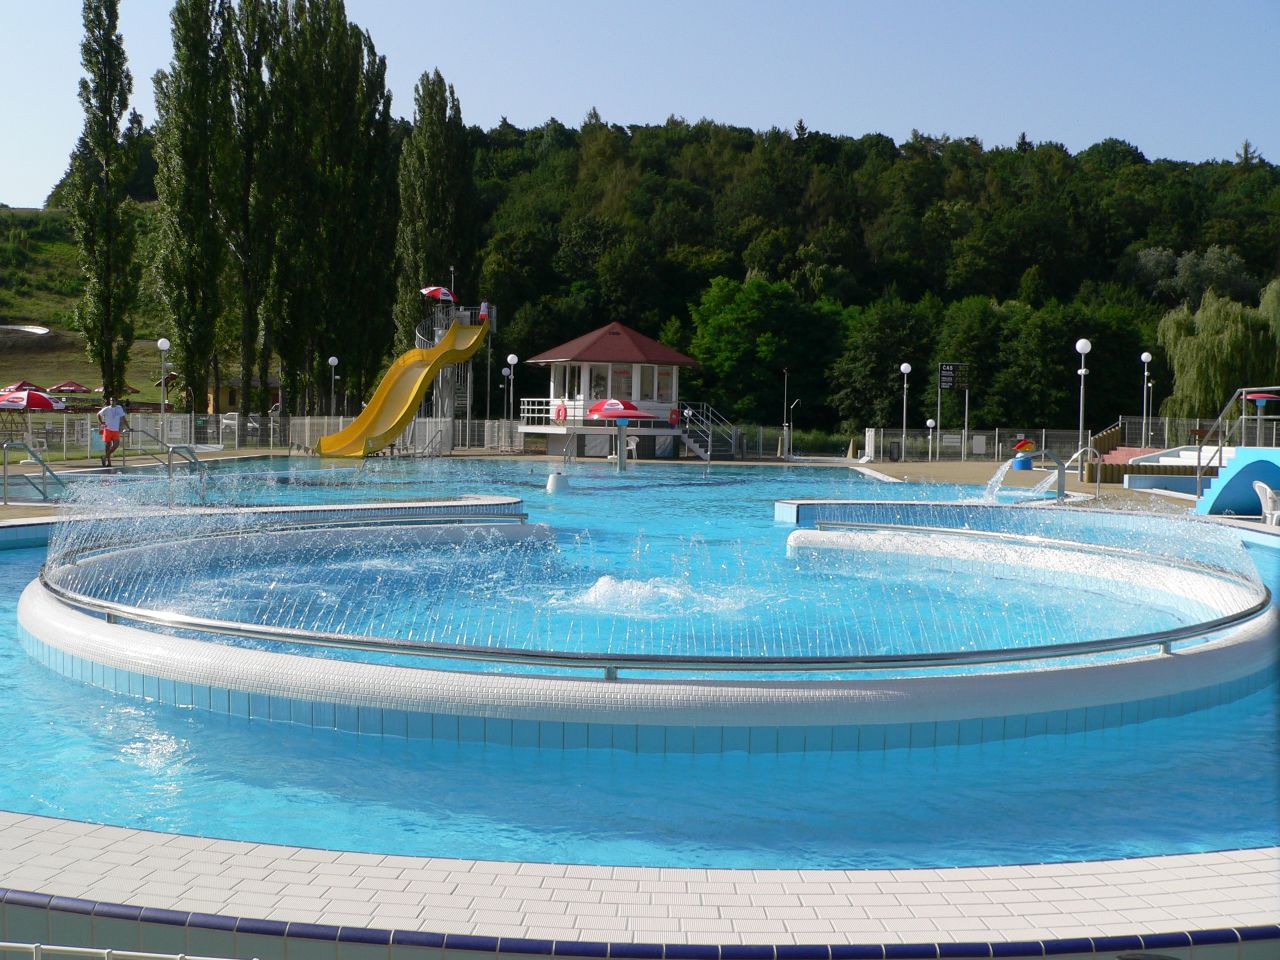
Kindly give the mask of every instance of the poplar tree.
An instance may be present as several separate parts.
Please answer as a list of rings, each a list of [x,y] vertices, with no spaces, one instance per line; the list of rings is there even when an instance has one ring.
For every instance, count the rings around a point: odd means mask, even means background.
[[[71,162],[70,193],[70,222],[79,247],[80,266],[85,278],[85,292],[75,311],[75,323],[85,336],[88,356],[100,369],[105,395],[118,394],[124,383],[124,370],[135,334],[131,314],[137,295],[139,272],[133,258],[137,229],[125,189],[133,170],[132,152],[122,140],[121,123],[132,89],[132,80],[118,27],[118,0],[83,0],[84,39],[81,46],[82,60],[87,76],[79,81],[79,96],[86,119]]]
[[[458,99],[438,70],[429,75],[424,72],[415,89],[415,112],[413,129],[402,147],[399,168],[400,215],[396,243],[397,296],[394,310],[399,344],[405,348],[414,345],[414,331],[422,316],[420,289],[426,285],[448,284],[451,266],[462,280],[459,286],[471,294],[477,292],[473,268],[477,231],[478,205],[473,175],[474,162]]]
[[[221,309],[219,286],[225,258],[224,241],[217,222],[214,190],[217,154],[225,132],[223,107],[225,81],[217,25],[221,18],[222,0],[176,0],[171,16],[174,55],[170,70],[156,73],[155,86],[158,116],[156,137],[157,189],[161,237],[158,267],[161,292],[170,316],[184,382],[193,392],[193,401],[206,397]]]
[[[239,412],[243,415],[251,411],[256,392],[250,389],[256,360],[258,367],[257,411],[265,415],[270,401],[268,382],[275,327],[270,313],[262,309],[275,252],[274,210],[274,175],[285,168],[285,161],[274,163],[271,148],[272,100],[266,65],[278,35],[279,10],[274,0],[240,0],[238,7],[221,3],[218,13],[222,59],[226,69],[225,106],[227,121],[218,169],[217,206],[222,231],[231,257],[239,335],[239,364],[241,383]]]
[[[377,55],[370,38],[347,20],[342,0],[295,0],[281,3],[280,35],[269,62],[272,86],[274,151],[280,170],[275,180],[276,255],[272,267],[268,304],[280,327],[277,343],[286,389],[295,398],[306,388],[308,410],[326,409],[330,387],[329,355],[338,355],[344,382],[361,382],[361,371],[377,370],[385,349],[391,243],[389,225],[394,219],[394,184],[390,172],[390,98],[385,89],[385,63]]]

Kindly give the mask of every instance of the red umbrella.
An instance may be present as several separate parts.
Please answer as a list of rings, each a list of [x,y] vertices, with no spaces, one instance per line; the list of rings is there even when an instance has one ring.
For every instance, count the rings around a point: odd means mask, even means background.
[[[631,419],[651,418],[630,401],[609,398],[595,403],[587,410],[587,419],[604,420],[613,420],[617,425],[617,464],[620,472],[626,469],[626,429]]]
[[[56,411],[65,409],[65,404],[60,400],[38,390],[24,389],[0,392],[0,410],[20,410],[29,411],[33,410]]]
[[[79,393],[84,394],[93,393],[92,389],[74,380],[66,380],[51,387],[45,392],[52,393],[57,393],[72,394]]]
[[[443,302],[456,302],[456,299],[450,290],[441,286],[429,286],[421,289],[420,293],[424,296]]]
[[[30,390],[45,392],[45,389],[25,379],[0,389],[0,393],[5,393],[13,391]]]
[[[610,398],[596,402],[587,411],[588,419],[631,419],[652,418],[639,409],[635,404],[629,401]]]

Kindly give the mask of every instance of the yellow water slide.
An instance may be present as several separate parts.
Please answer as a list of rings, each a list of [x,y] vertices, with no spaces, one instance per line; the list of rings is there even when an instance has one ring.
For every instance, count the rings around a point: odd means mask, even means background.
[[[339,457],[363,457],[378,452],[394,441],[404,431],[438,372],[446,366],[465,362],[477,352],[489,330],[489,324],[486,318],[479,326],[464,325],[454,321],[439,343],[429,348],[410,350],[398,358],[391,366],[360,415],[344,429],[319,439],[316,450],[321,455]]]

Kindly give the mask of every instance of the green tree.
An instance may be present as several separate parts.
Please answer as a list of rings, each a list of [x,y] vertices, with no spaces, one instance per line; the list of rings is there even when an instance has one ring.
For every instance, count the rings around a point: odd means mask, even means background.
[[[84,126],[71,162],[70,221],[79,246],[81,268],[85,278],[85,292],[75,311],[75,323],[85,336],[89,358],[99,366],[105,392],[119,393],[134,334],[131,312],[136,298],[139,271],[133,257],[137,227],[124,189],[132,174],[132,155],[122,139],[120,124],[132,90],[132,80],[118,26],[118,0],[83,0],[85,36],[81,46],[82,62],[87,75],[79,81],[79,97],[85,113]]]
[[[832,421],[822,363],[823,358],[833,356],[838,344],[840,310],[829,302],[803,304],[788,284],[753,278],[743,282],[721,277],[714,280],[692,311],[694,330],[690,343],[691,354],[699,363],[702,394],[716,408],[747,422],[772,423],[781,421],[784,402],[784,369],[789,398],[805,401],[808,420],[828,427]]]
[[[400,216],[396,240],[397,295],[394,310],[398,339],[402,346],[412,346],[416,324],[422,319],[422,299],[418,291],[424,286],[446,284],[452,267],[464,290],[476,290],[474,268],[478,205],[475,194],[474,161],[457,96],[438,71],[422,75],[415,87],[414,127],[401,149],[399,173]]]
[[[276,177],[287,172],[288,157],[275,158],[271,152],[272,101],[268,79],[268,60],[278,38],[279,10],[274,0],[240,0],[238,8],[229,2],[218,5],[218,32],[226,75],[223,104],[211,104],[211,111],[224,110],[227,121],[217,164],[216,196],[218,216],[231,259],[234,307],[238,317],[238,356],[241,385],[239,411],[247,415],[256,397],[259,412],[265,414],[270,397],[267,388],[274,337],[273,314],[262,309],[275,252],[274,209]],[[250,390],[257,361],[257,392]]]
[[[159,284],[174,335],[183,380],[195,398],[205,398],[221,307],[220,285],[225,257],[224,240],[216,218],[215,187],[218,145],[225,141],[224,99],[221,45],[217,30],[221,0],[176,0],[171,16],[174,57],[169,70],[155,74],[157,114],[156,149],[157,167],[156,182],[160,223]]]
[[[1273,384],[1280,375],[1280,282],[1275,280],[1264,290],[1260,307],[1256,308],[1207,292],[1194,312],[1186,303],[1166,314],[1158,326],[1159,344],[1166,351],[1174,376],[1174,389],[1161,406],[1162,415],[1176,417],[1215,417],[1235,390],[1244,386]]]
[[[864,307],[853,307],[845,311],[842,349],[829,371],[830,403],[846,423],[855,427],[884,426],[902,423],[902,362],[910,363],[912,367],[908,382],[908,426],[921,426],[933,409],[933,402],[926,400],[930,361],[936,329],[940,321],[942,305],[935,297],[926,297],[914,305],[891,295]]]

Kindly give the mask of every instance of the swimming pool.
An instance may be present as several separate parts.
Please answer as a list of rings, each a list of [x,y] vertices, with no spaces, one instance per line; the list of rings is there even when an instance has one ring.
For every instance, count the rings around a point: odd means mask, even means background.
[[[1072,725],[1014,739],[973,740],[871,751],[553,751],[481,742],[385,738],[205,713],[97,691],[51,675],[10,642],[0,662],[7,694],[0,709],[0,736],[30,745],[23,757],[6,756],[2,808],[218,836],[332,847],[337,836],[345,848],[470,857],[675,866],[810,867],[925,866],[1084,859],[1263,845],[1277,842],[1276,685],[1274,675],[1219,706],[1113,726]],[[546,468],[478,466],[485,492],[521,492],[533,519],[550,523],[599,568],[589,590],[622,566],[669,564],[680,551],[733,574],[719,595],[741,594],[758,574],[760,543],[782,557],[790,527],[773,521],[772,501],[779,496],[865,496],[868,486],[841,473],[770,470],[764,478],[730,468],[666,474],[580,472],[571,494],[548,499],[542,488]],[[394,499],[444,490],[438,466],[416,480],[397,467]],[[639,596],[675,605],[677,623],[693,615],[645,579]],[[1266,550],[1258,556],[1267,583],[1280,586],[1280,562]],[[6,557],[34,576],[41,551],[11,551]],[[90,798],[77,788],[89,774],[103,787]],[[608,509],[609,496],[623,497],[628,510]],[[626,597],[615,592],[602,608],[617,607]]]

